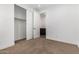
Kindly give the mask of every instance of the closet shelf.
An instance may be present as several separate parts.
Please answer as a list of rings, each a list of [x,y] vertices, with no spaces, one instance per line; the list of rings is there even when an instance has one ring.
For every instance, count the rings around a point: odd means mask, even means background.
[[[26,19],[25,19],[14,17],[15,21],[16,20],[26,21]]]

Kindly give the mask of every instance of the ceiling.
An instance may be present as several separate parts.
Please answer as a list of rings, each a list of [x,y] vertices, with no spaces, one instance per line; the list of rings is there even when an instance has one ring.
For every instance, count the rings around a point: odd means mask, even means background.
[[[54,5],[52,4],[28,4],[28,6],[37,10],[40,11],[44,10],[51,7],[52,6]]]

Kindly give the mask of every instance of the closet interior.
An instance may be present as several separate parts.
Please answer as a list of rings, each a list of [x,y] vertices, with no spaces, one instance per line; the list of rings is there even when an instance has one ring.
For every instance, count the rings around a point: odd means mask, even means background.
[[[19,6],[15,5],[14,6],[14,31],[15,41],[26,39],[26,9],[23,8]]]

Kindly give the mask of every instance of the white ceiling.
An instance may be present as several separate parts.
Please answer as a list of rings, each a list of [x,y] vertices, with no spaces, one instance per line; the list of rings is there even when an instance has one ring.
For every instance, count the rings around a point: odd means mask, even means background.
[[[39,4],[27,4],[28,6],[35,9],[40,11],[44,10],[53,6],[55,4],[40,4],[40,6],[39,8]]]

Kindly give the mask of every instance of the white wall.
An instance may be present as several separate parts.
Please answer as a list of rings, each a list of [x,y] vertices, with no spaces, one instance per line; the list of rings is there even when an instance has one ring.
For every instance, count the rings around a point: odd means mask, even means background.
[[[53,7],[46,10],[47,15],[46,13],[47,17],[46,22],[46,29],[47,27],[46,32],[47,30],[46,35],[47,35],[46,38],[59,41],[70,43],[79,45],[79,5],[55,5],[57,6],[53,6]],[[57,39],[52,39],[55,38]]]
[[[27,20],[27,24],[26,22],[27,26],[26,25],[27,29],[25,30],[27,30],[26,34],[27,36],[27,40],[32,39],[32,29],[33,31],[32,24],[32,20],[33,22],[32,15],[32,10],[27,10],[27,18],[26,16]]]
[[[44,19],[46,19],[45,15],[41,14],[40,15],[40,28],[46,28],[46,20]]]
[[[4,4],[0,4],[0,49],[3,49],[8,47],[14,45],[14,5],[10,4],[11,5],[6,4],[8,5]]]
[[[15,29],[15,40],[18,40],[26,38],[26,9],[23,8],[17,5],[14,5],[14,10],[15,22],[14,21],[15,27],[14,26]]]
[[[33,28],[34,32],[34,38],[36,38],[40,37],[40,16],[39,12],[34,10],[34,30]]]

